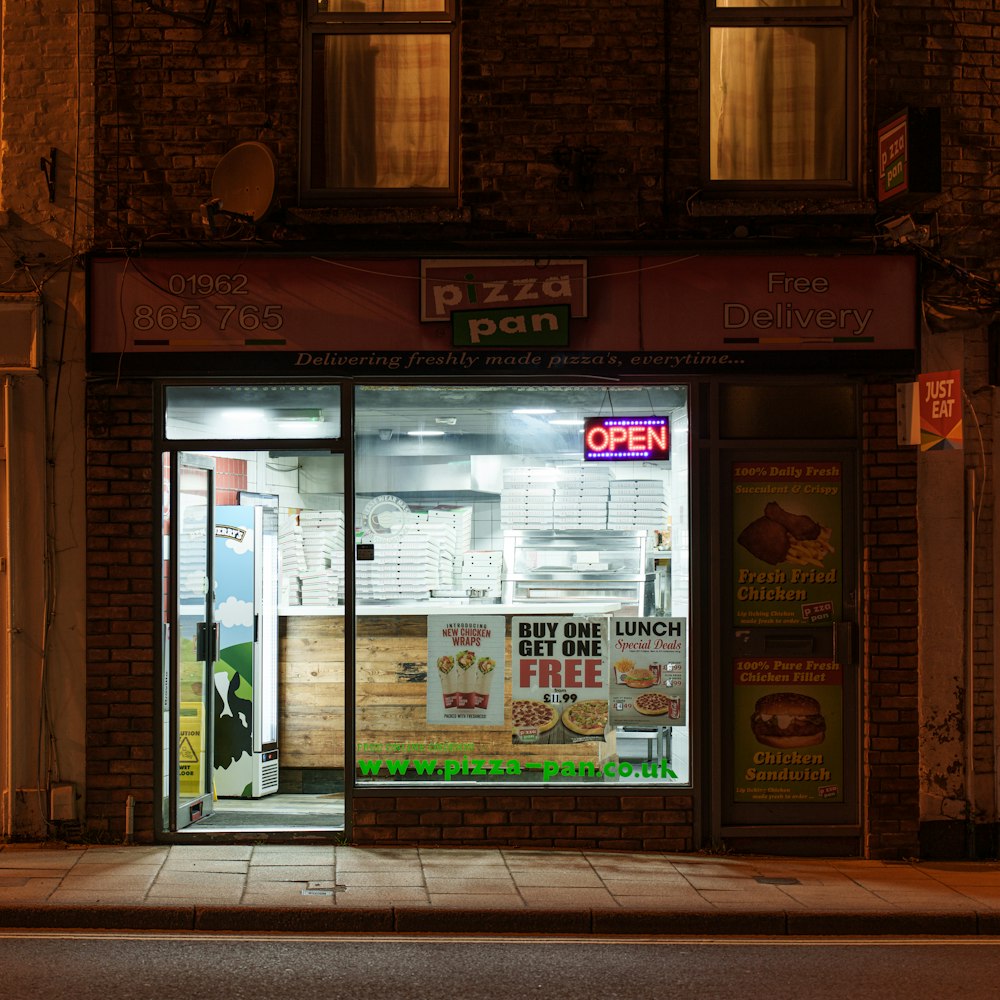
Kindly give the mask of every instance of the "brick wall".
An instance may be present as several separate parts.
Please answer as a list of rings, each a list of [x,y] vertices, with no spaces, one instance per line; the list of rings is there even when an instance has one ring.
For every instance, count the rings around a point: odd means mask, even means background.
[[[144,383],[94,383],[88,398],[88,716],[88,820],[121,835],[127,795],[136,796],[136,837],[151,839],[154,803],[153,749],[160,718],[153,673],[158,524],[152,480],[156,463],[151,452],[152,388]],[[916,451],[896,444],[894,385],[876,384],[865,388],[863,563],[866,596],[863,677],[868,826],[867,849],[872,857],[896,857],[915,853],[918,819],[916,549],[915,545]],[[360,844],[412,844],[434,842],[685,851],[695,849],[695,799],[691,795],[589,794],[375,795],[361,791],[353,797],[353,839]]]
[[[719,216],[714,235],[729,235],[732,216],[753,219],[755,232],[768,212],[795,216],[798,229],[846,236],[833,220],[821,226],[810,216],[852,211],[861,230],[870,227],[874,205],[860,201],[848,209],[829,200],[813,203],[787,199],[708,206],[699,192],[701,0],[621,0],[462,1],[462,206],[450,210],[301,210],[296,207],[301,9],[299,0],[249,6],[243,13],[251,26],[246,37],[226,34],[221,10],[203,27],[121,0],[113,0],[97,16],[96,86],[97,102],[95,197],[99,219],[98,242],[205,237],[198,208],[210,189],[212,171],[224,153],[239,141],[260,140],[272,147],[279,161],[278,192],[282,210],[268,235],[278,241],[330,237],[338,246],[353,236],[432,238],[561,237],[642,238],[714,234],[704,212]],[[943,195],[918,207],[942,212],[943,244],[966,264],[977,258],[993,264],[999,256],[983,217],[996,209],[1000,180],[992,168],[1000,132],[993,113],[997,13],[978,3],[947,7],[933,0],[903,4],[882,1],[873,17],[862,17],[863,67],[869,68],[862,105],[864,135],[875,122],[908,103],[943,108]],[[559,144],[598,149],[594,192],[564,190],[565,177],[551,159]]]
[[[89,176],[93,111],[89,66],[93,61],[93,21],[83,5],[65,0],[43,3],[38,0],[22,0],[15,7],[7,5],[2,30],[3,59],[0,63],[0,94],[2,98],[3,152],[0,161],[0,211],[16,213],[13,218],[0,220],[0,231],[5,231],[7,246],[0,245],[0,253],[19,251],[18,237],[32,238],[30,260],[36,264],[51,250],[41,244],[40,237],[69,245],[71,236],[78,237],[77,251],[90,231]],[[40,157],[49,160],[53,146],[57,151],[55,200],[50,200],[46,177],[39,168]],[[78,53],[85,64],[78,76]]]
[[[154,697],[154,651],[156,596],[155,538],[158,534],[158,513],[153,504],[152,478],[155,464],[151,451],[152,389],[148,383],[96,383],[89,387],[87,410],[87,795],[88,823],[120,836],[124,833],[127,795],[136,798],[135,830],[138,839],[152,838],[154,745],[159,729],[159,700]]]
[[[918,630],[916,516],[916,448],[897,445],[895,385],[890,383],[867,386],[864,397],[862,572],[864,582],[862,688],[864,707],[863,769],[868,779],[864,805],[867,814],[866,853],[872,858],[916,856],[919,823],[918,740]]]
[[[662,0],[636,0],[628,4],[514,0],[502,4],[481,0],[463,3],[462,72],[463,102],[463,202],[471,211],[474,224],[492,232],[557,236],[598,234],[605,238],[661,224],[663,197],[665,90],[665,15]],[[572,188],[572,176],[554,163],[553,152],[560,144],[574,148],[592,147],[596,153],[593,191]]]
[[[209,195],[213,169],[228,148],[253,139],[267,143],[277,155],[280,210],[266,234],[279,240],[313,236],[386,238],[421,235],[415,226],[430,226],[429,237],[616,237],[662,233],[667,70],[663,57],[667,29],[663,0],[588,3],[467,0],[462,4],[462,207],[449,210],[300,209],[296,205],[300,90],[299,85],[300,1],[292,0],[244,9],[252,29],[247,37],[225,36],[220,12],[208,26],[194,25],[122,0],[112,0],[109,10],[98,14],[96,176],[98,240],[118,244],[150,239],[205,238],[199,208]],[[596,149],[594,191],[565,186],[573,178],[555,164],[552,153],[559,146]],[[668,5],[678,28],[688,31],[697,20],[698,0]],[[697,92],[690,79],[676,84],[684,97],[687,128],[697,121]],[[697,69],[697,43],[675,64],[674,75]]]
[[[189,25],[125,0],[113,0],[97,15],[97,153],[95,181],[99,244],[205,236],[198,220],[216,162],[236,143],[258,138],[278,153],[281,213],[267,236],[294,246],[303,235],[349,250],[353,238],[424,241],[529,238],[633,239],[728,235],[732,223],[716,207],[717,231],[693,211],[699,186],[700,1],[542,0],[463,0],[463,205],[449,212],[418,210],[297,210],[295,201],[298,147],[300,4],[295,0],[249,7],[250,36],[226,37],[220,13],[208,27]],[[986,374],[984,317],[994,309],[1000,262],[994,228],[1000,179],[994,167],[1000,136],[994,91],[1000,14],[983,4],[877,3],[877,17],[865,17],[866,127],[906,104],[942,108],[943,192],[913,208],[936,217],[940,266],[927,261],[922,279],[943,328],[967,326],[965,371],[979,423],[967,452],[967,463],[992,468],[993,397]],[[152,740],[154,712],[140,701],[151,694],[151,612],[153,511],[141,509],[153,463],[148,453],[134,479],[150,398],[143,387],[91,388],[88,530],[90,551],[89,640],[91,813],[118,824],[126,792],[139,793],[141,822],[151,815],[152,778],[139,765]],[[913,851],[919,817],[916,453],[896,445],[894,387],[874,384],[866,389],[864,463],[864,661],[866,800],[870,850],[878,857]],[[974,640],[978,696],[974,721],[977,769],[988,781],[995,768],[992,489],[984,493],[978,537]],[[531,814],[530,827],[552,825],[540,814],[554,808],[534,795],[503,806],[491,795],[475,806],[456,796],[449,808],[424,809],[418,798],[358,796],[358,835],[371,836],[377,809],[401,815],[393,835],[424,825],[413,817],[448,811],[448,829],[474,842],[482,830],[525,826],[511,817]],[[573,191],[551,157],[558,144],[599,149],[593,192]],[[798,200],[779,209],[803,231],[841,237],[847,231],[823,220],[832,206]],[[855,210],[848,225],[877,238],[876,209],[869,201]],[[575,834],[600,823],[601,808],[574,797],[569,811],[586,812]],[[734,202],[732,215],[740,220],[766,213],[766,206]],[[31,198],[40,205],[37,172]],[[125,557],[123,574],[109,568]]]
[[[909,3],[880,3],[875,26],[878,87],[876,112],[881,119],[904,106],[941,109],[941,193],[921,200],[911,209],[935,225],[935,239],[924,261],[922,286],[926,328],[923,356],[934,371],[943,354],[963,374],[965,439],[964,465],[976,471],[977,504],[974,596],[973,600],[974,720],[964,718],[963,649],[953,648],[950,664],[937,668],[958,678],[951,699],[934,707],[950,721],[949,746],[956,760],[936,746],[937,733],[924,736],[933,756],[923,773],[923,783],[934,785],[927,820],[951,821],[955,826],[953,842],[962,845],[966,838],[963,796],[967,793],[963,755],[966,732],[973,732],[977,820],[996,826],[996,718],[994,696],[996,667],[993,427],[996,419],[996,391],[991,386],[987,356],[1000,279],[1000,252],[993,223],[1000,200],[1000,174],[996,169],[1000,140],[996,93],[1000,15],[994,4],[940,4],[930,0]],[[922,619],[930,630],[940,625],[944,610],[926,606]],[[923,536],[943,530],[927,518],[920,523]],[[951,538],[951,552],[962,552],[964,538]],[[925,676],[930,665],[925,652],[920,669]],[[965,626],[944,622],[960,634]],[[953,346],[942,350],[941,340],[950,340]],[[928,730],[935,720],[921,719]],[[960,706],[952,720],[953,703]]]
[[[455,846],[493,846],[690,852],[694,846],[693,827],[694,801],[691,796],[643,794],[600,795],[582,794],[497,794],[456,796],[412,795],[382,796],[355,794],[353,801],[353,839],[356,844],[415,846],[439,843]]]

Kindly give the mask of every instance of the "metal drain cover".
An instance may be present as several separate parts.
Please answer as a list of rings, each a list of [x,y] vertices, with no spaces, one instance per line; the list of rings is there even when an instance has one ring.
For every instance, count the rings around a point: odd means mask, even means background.
[[[331,887],[309,887],[301,890],[302,895],[332,896],[338,891],[344,891],[348,887],[340,884],[336,884]]]

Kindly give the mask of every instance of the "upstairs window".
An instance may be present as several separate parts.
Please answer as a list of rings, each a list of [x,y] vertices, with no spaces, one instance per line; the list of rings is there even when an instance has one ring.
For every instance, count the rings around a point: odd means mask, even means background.
[[[858,118],[856,28],[853,0],[706,0],[709,6],[707,49],[707,174],[709,181],[732,186],[853,188],[857,181],[857,146]]]
[[[454,0],[309,0],[305,52],[302,176],[302,201],[314,203],[342,199],[400,200],[445,199],[456,194],[456,109],[457,23]]]

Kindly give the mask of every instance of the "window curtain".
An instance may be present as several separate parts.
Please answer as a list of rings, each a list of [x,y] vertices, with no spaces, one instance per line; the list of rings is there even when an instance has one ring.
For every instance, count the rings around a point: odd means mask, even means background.
[[[780,27],[736,27],[711,29],[712,84],[711,89],[711,178],[730,180],[810,180],[843,178],[846,173],[846,34],[842,28]]]
[[[320,126],[324,136],[322,178],[316,177],[317,186],[332,188],[367,188],[375,185],[375,130],[372,110],[374,106],[374,64],[376,53],[368,35],[328,35],[323,38],[321,59],[323,87]]]
[[[450,78],[449,36],[442,34],[421,35],[384,35],[379,37],[375,74],[375,132],[376,186],[402,188],[422,187],[439,188],[448,187],[450,116],[449,110]]]
[[[322,40],[324,131],[325,188],[443,188],[449,185],[450,101],[450,37],[447,33],[325,35]],[[394,0],[393,9],[427,10],[426,0]]]

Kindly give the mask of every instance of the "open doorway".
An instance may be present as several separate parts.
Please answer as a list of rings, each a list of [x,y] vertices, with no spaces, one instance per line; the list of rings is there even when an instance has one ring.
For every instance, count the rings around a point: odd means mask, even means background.
[[[301,390],[290,401],[261,387],[248,389],[241,418],[230,394],[219,400],[220,387],[175,387],[167,390],[164,439],[173,444],[163,455],[164,541],[164,832],[221,835],[323,833],[344,830],[345,526],[343,456],[301,440],[317,430],[339,431],[339,403],[329,387],[304,404]],[[310,641],[308,623],[317,619],[327,621],[322,644]],[[190,467],[200,467],[209,478],[192,494]],[[252,431],[253,447],[242,446]]]

